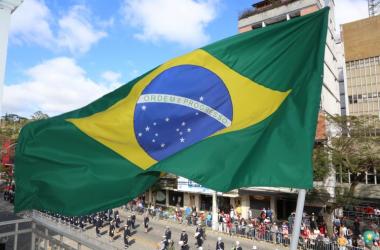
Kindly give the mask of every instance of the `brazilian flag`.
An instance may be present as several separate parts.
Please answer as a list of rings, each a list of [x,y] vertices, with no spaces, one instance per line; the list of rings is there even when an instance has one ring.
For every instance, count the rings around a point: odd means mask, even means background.
[[[69,215],[80,215],[122,205],[140,194],[157,181],[161,172],[171,173],[191,179],[209,188],[224,192],[241,187],[258,186],[312,188],[312,153],[321,93],[328,14],[328,8],[308,15],[234,36],[209,45],[168,61],[125,85],[82,108],[50,119],[34,122],[23,128],[17,145],[15,166],[16,188],[15,212],[30,209],[44,209]]]

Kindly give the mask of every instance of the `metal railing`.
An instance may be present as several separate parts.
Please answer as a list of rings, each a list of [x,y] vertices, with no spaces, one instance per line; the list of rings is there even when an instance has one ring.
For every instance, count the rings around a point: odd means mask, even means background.
[[[7,243],[12,241],[13,239],[13,250],[17,250],[18,247],[19,235],[32,233],[32,228],[29,227],[31,226],[25,225],[30,228],[22,229],[20,229],[20,224],[22,225],[27,223],[31,223],[33,219],[26,218],[28,219],[24,219],[12,220],[0,222],[0,228],[1,230],[6,232],[0,233],[0,244],[7,244]]]

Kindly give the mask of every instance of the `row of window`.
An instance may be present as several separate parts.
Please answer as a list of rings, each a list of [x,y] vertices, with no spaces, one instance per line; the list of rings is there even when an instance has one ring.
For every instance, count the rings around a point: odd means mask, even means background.
[[[376,65],[380,63],[380,58],[379,56],[375,56],[377,57],[373,57],[359,60],[354,61],[346,62],[346,68],[349,69],[354,69],[366,67],[373,65]]]
[[[369,101],[374,101],[380,98],[380,92],[371,92],[373,93],[364,94],[352,95],[348,96],[348,99],[350,104],[355,103],[357,103]]]

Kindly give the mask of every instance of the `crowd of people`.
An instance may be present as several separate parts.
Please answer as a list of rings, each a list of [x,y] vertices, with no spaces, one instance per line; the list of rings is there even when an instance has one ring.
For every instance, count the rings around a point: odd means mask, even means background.
[[[336,218],[333,222],[333,230],[332,235],[328,233],[327,225],[324,221],[322,216],[312,213],[311,215],[303,214],[299,243],[301,247],[307,249],[328,249],[334,246],[339,247],[339,249],[349,249],[358,250],[373,247],[378,247],[380,243],[378,225],[361,222],[357,219],[353,222],[344,217]],[[250,238],[256,240],[271,242],[275,244],[289,245],[294,223],[295,213],[291,213],[287,220],[277,221],[273,221],[273,210],[263,208],[256,217],[250,211],[249,218],[243,218],[240,211],[232,208],[229,212],[221,211],[218,214],[218,230],[229,235],[238,235]],[[211,212],[199,212],[193,207],[187,207],[182,209],[178,206],[171,213],[166,211],[162,207],[149,205],[148,209],[153,218],[159,214],[158,218],[172,219],[180,223],[190,225],[201,225],[205,230],[212,225],[212,216]],[[363,233],[372,229],[374,237],[370,240],[366,240]],[[144,206],[142,203],[136,203],[140,208]]]
[[[125,223],[121,219],[118,210],[111,209],[89,215],[77,217],[70,217],[48,213],[58,221],[75,227],[82,230],[88,225],[92,225],[95,227],[96,237],[101,237],[100,229],[108,226],[108,235],[111,242],[115,237],[115,233],[123,231],[123,239],[125,247],[128,248],[129,244],[128,240],[131,236],[132,232],[136,227],[136,214],[143,215],[144,232],[148,233],[150,219],[168,219],[186,225],[191,225],[196,226],[193,237],[195,237],[197,249],[202,249],[203,243],[206,238],[206,229],[212,225],[212,214],[209,212],[198,212],[195,207],[182,208],[178,206],[172,210],[165,209],[164,207],[151,205],[146,206],[142,200],[139,200],[128,203],[125,207],[129,214]],[[300,237],[299,242],[300,246],[305,249],[330,249],[337,246],[340,250],[350,249],[351,250],[374,249],[379,249],[380,242],[379,229],[378,225],[365,223],[357,218],[353,221],[344,216],[335,218],[332,222],[333,227],[332,232],[328,233],[327,225],[324,221],[322,216],[314,214],[308,215],[304,213],[302,220]],[[240,211],[231,208],[229,212],[223,211],[218,212],[218,231],[230,235],[236,235],[246,237],[255,240],[271,242],[275,244],[289,245],[293,228],[295,213],[291,213],[287,220],[279,221],[274,221],[272,210],[263,208],[259,213],[249,213],[249,218],[243,218]],[[172,239],[170,228],[167,226],[158,249],[163,250],[169,250],[174,249],[175,242]],[[185,229],[183,229],[178,242],[181,250],[189,249],[188,241],[189,237]],[[224,243],[219,238],[215,249],[224,249]],[[241,250],[240,244],[237,242],[234,247]]]

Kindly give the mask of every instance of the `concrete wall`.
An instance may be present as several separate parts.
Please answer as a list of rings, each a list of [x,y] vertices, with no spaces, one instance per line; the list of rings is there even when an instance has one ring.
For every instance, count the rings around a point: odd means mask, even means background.
[[[352,61],[371,57],[380,55],[380,15],[345,24],[342,25],[343,31],[343,38],[345,50],[345,55],[346,61]]]

